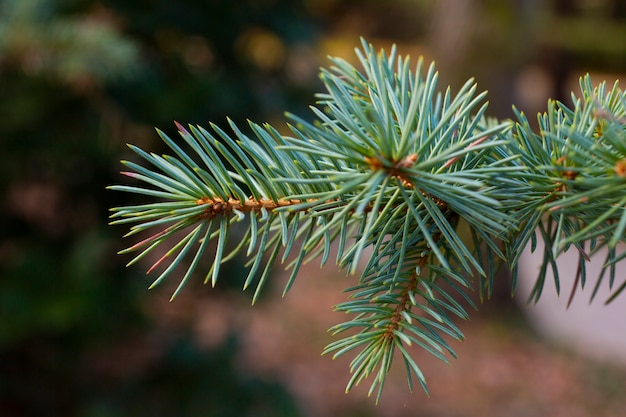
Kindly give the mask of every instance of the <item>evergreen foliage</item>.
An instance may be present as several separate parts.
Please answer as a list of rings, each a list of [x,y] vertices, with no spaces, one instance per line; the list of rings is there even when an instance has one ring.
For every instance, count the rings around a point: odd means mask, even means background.
[[[379,399],[394,357],[402,358],[411,388],[415,379],[427,391],[425,378],[409,347],[416,345],[444,361],[455,354],[446,339],[464,339],[455,321],[469,318],[465,305],[475,308],[470,293],[477,287],[481,299],[490,297],[499,262],[511,267],[515,285],[517,264],[523,249],[530,244],[533,251],[538,239],[545,239],[544,262],[530,298],[538,301],[549,269],[560,286],[556,258],[572,246],[580,252],[579,286],[586,285],[585,262],[602,248],[609,248],[602,273],[596,280],[591,299],[606,275],[613,289],[611,300],[624,290],[626,283],[617,283],[616,264],[626,257],[618,248],[626,228],[626,95],[616,85],[593,87],[588,76],[581,78],[581,95],[572,95],[573,106],[551,101],[546,112],[538,116],[539,130],[533,130],[525,115],[516,110],[517,121],[488,119],[486,93],[480,93],[471,79],[457,92],[438,89],[436,68],[419,60],[415,69],[392,49],[388,55],[363,42],[363,49],[357,51],[362,70],[337,57],[321,74],[326,90],[312,109],[314,122],[290,114],[289,135],[267,124],[250,123],[250,135],[230,122],[231,133],[212,124],[209,129],[177,124],[182,143],[158,132],[173,153],[161,156],[129,145],[147,165],[125,160],[129,185],[113,185],[110,189],[144,195],[158,201],[112,209],[112,224],[132,224],[128,236],[147,235],[121,253],[135,253],[130,265],[163,247],[168,247],[148,272],[159,270],[154,287],[183,265],[183,276],[173,298],[197,271],[215,286],[222,264],[243,252],[249,259],[249,272],[243,287],[255,286],[255,301],[269,277],[270,268],[278,261],[292,272],[284,291],[288,292],[302,264],[317,257],[325,265],[335,245],[337,266],[358,275],[347,301],[335,307],[350,317],[330,330],[341,337],[324,350],[333,355],[354,354],[347,390],[371,376],[371,392]],[[233,249],[228,244],[234,224],[241,224],[244,230]],[[202,258],[214,257],[208,270],[198,271]]]
[[[63,84],[84,88],[88,85],[111,80],[129,78],[138,66],[138,45],[118,32],[111,22],[93,17],[59,17],[56,10],[60,6],[49,0],[6,0],[0,3],[0,57],[5,65],[18,65],[31,75],[38,75]]]

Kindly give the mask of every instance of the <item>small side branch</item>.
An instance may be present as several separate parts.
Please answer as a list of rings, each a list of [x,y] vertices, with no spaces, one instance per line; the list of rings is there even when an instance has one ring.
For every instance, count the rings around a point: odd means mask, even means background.
[[[271,211],[277,208],[291,206],[300,204],[304,201],[298,199],[288,200],[281,200],[275,201],[268,199],[254,199],[251,197],[243,202],[237,199],[231,198],[227,200],[218,197],[212,198],[208,197],[204,197],[195,201],[199,205],[205,205],[206,209],[198,216],[202,219],[212,219],[221,215],[228,215],[234,212],[248,213],[251,212],[259,212],[264,209],[268,211]]]

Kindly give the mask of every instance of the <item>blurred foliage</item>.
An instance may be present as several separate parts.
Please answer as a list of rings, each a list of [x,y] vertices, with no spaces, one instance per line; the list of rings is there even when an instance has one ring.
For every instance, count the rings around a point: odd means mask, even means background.
[[[236,368],[233,360],[237,353],[236,340],[232,338],[219,348],[208,352],[201,350],[188,340],[182,339],[167,345],[156,362],[143,364],[135,358],[135,364],[119,363],[123,358],[110,358],[111,362],[94,366],[91,362],[96,355],[93,350],[74,358],[76,352],[84,349],[82,343],[58,337],[41,340],[38,346],[29,346],[14,354],[10,363],[4,363],[2,371],[5,376],[13,373],[12,384],[4,383],[2,387],[2,416],[91,416],[95,417],[140,416],[176,416],[265,417],[298,416],[299,412],[293,400],[282,386],[272,381],[244,376]],[[144,349],[143,355],[150,349],[146,346],[132,346]],[[64,349],[53,347],[62,345]]]
[[[317,75],[315,70],[302,80],[296,67],[301,59],[307,59],[306,51],[317,30],[314,21],[306,15],[301,1],[263,1],[247,0],[234,4],[221,1],[187,1],[182,8],[179,3],[166,0],[128,2],[121,0],[110,0],[110,4],[125,18],[128,32],[144,46],[143,58],[147,67],[140,80],[135,79],[132,85],[119,85],[113,94],[124,103],[129,116],[152,125],[163,126],[172,125],[172,119],[193,122],[206,121],[209,115],[215,115],[217,120],[224,120],[227,115],[237,120],[255,115],[259,117],[274,117],[286,108],[304,106],[303,99],[310,100],[311,82]]]
[[[289,55],[306,49],[316,36],[316,24],[304,13],[302,3],[290,1],[248,2],[244,6],[216,1],[187,1],[184,8],[172,1],[0,0],[0,194],[0,357],[0,416],[117,416],[121,415],[182,416],[298,415],[295,404],[283,387],[272,381],[242,377],[232,364],[238,352],[231,342],[209,353],[194,344],[189,322],[164,332],[141,300],[148,282],[132,270],[126,270],[115,253],[121,246],[116,231],[107,227],[107,207],[122,203],[104,187],[116,181],[119,156],[125,152],[124,140],[155,140],[151,125],[171,125],[173,119],[197,121],[224,117],[225,113],[269,118],[276,107],[288,107],[305,91],[309,98],[311,81],[285,77]],[[258,52],[269,46],[275,49],[272,58]]]
[[[49,0],[5,0],[0,5],[0,48],[2,60],[5,65],[18,65],[26,74],[34,76],[43,76],[63,84],[77,85],[110,80],[130,74],[137,61],[137,45],[117,31],[111,20],[113,16],[102,8],[88,15],[66,16],[56,13],[55,4]]]

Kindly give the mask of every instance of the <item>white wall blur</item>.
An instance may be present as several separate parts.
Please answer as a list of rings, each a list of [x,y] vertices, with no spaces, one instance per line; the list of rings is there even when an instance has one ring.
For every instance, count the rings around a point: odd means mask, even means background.
[[[571,304],[568,309],[567,304],[575,279],[578,262],[578,254],[576,249],[570,249],[558,258],[561,294],[557,295],[552,272],[549,271],[541,298],[537,303],[527,303],[528,297],[534,285],[542,260],[543,242],[538,242],[536,251],[532,254],[527,247],[520,261],[520,274],[516,300],[523,306],[523,310],[537,331],[545,337],[566,349],[572,349],[595,359],[620,364],[626,367],[626,292],[619,296],[609,304],[604,304],[610,295],[608,270],[594,300],[590,304],[590,298],[599,275],[602,263],[606,255],[606,251],[596,254],[587,265],[587,281],[584,289],[578,288]],[[618,263],[613,291],[625,280],[626,265]],[[621,250],[626,250],[626,245],[622,245]]]

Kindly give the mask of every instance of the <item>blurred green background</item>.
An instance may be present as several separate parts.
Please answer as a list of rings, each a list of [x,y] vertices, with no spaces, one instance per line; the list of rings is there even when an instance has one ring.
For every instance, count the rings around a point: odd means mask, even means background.
[[[114,254],[125,246],[123,227],[107,227],[108,208],[136,201],[135,197],[106,191],[105,186],[121,182],[119,159],[132,158],[126,141],[156,152],[165,151],[153,129],[154,125],[174,137],[173,121],[206,125],[210,120],[223,125],[227,115],[243,126],[247,119],[281,124],[284,110],[305,116],[320,86],[316,75],[328,54],[352,59],[361,35],[380,48],[396,42],[401,52],[436,60],[443,83],[457,86],[473,75],[490,94],[490,115],[508,118],[513,103],[530,113],[541,111],[548,97],[567,99],[579,76],[588,71],[610,82],[626,73],[626,2],[619,0],[389,0],[244,0],[240,1],[196,0],[0,0],[0,417],[57,416],[209,416],[530,415],[567,402],[569,415],[621,415],[625,374],[569,355],[538,341],[508,301],[493,302],[484,308],[507,313],[505,321],[489,321],[480,315],[467,333],[476,332],[463,353],[477,364],[494,364],[493,358],[478,356],[490,349],[503,362],[480,380],[480,368],[465,365],[433,369],[433,398],[427,401],[421,393],[399,397],[392,390],[377,409],[360,392],[343,397],[347,364],[317,358],[328,338],[323,332],[339,318],[328,313],[347,280],[326,268],[325,281],[296,290],[284,301],[270,290],[260,306],[250,309],[248,296],[239,292],[238,264],[225,271],[218,289],[192,284],[178,300],[168,304],[171,286],[147,292],[150,281],[139,267],[125,268],[126,257]],[[557,394],[522,386],[492,383],[492,378],[513,378],[519,366],[558,366],[549,373],[556,381],[574,379],[574,386],[563,385]],[[518,398],[514,408],[503,400],[507,395]],[[531,376],[545,382],[545,374],[530,372]]]

